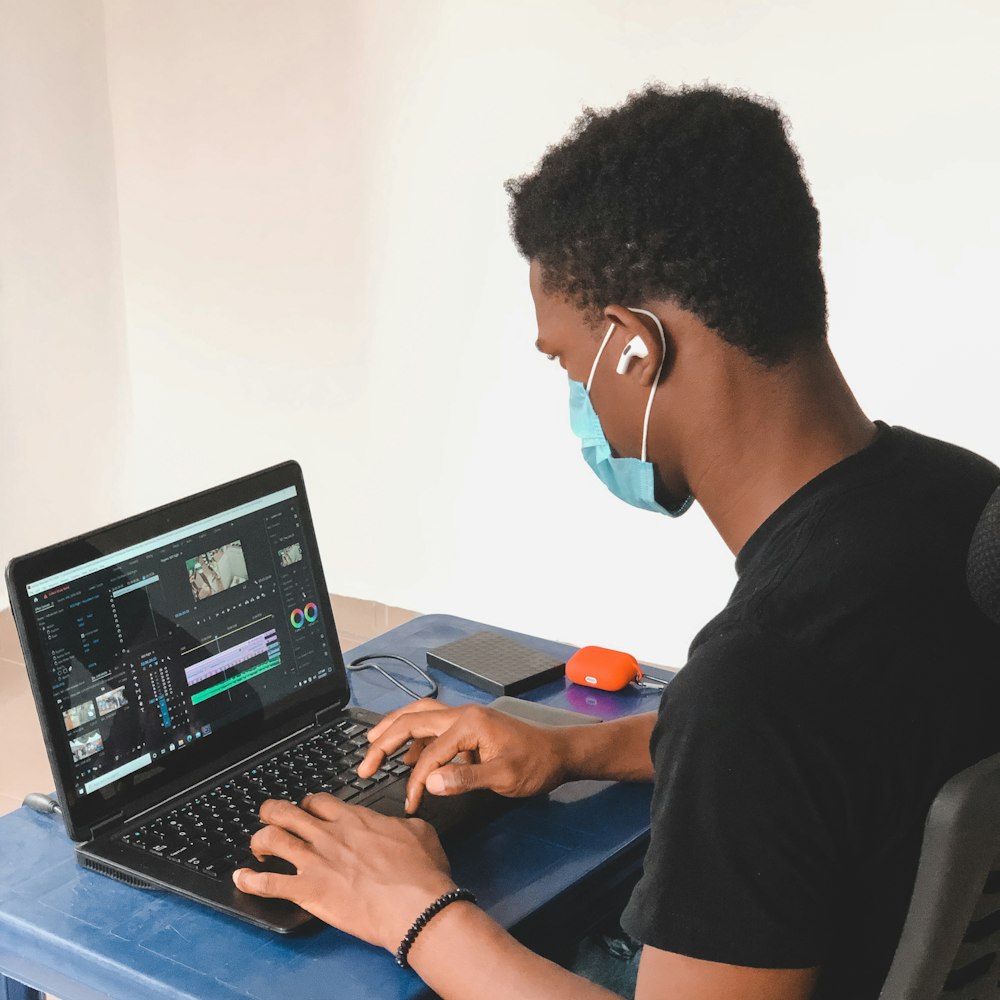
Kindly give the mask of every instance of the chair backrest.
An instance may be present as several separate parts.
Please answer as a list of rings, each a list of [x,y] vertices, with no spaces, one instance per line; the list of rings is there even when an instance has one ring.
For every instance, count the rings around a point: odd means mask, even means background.
[[[949,780],[935,798],[928,816],[911,903],[896,953],[879,1000],[994,1000],[1000,996],[998,987],[1000,940],[1000,753],[966,769]]]
[[[911,902],[897,950],[879,1000],[1000,1000],[1000,753],[988,758],[952,777],[936,796],[928,815]],[[1000,625],[1000,491],[998,487],[980,518],[969,552],[968,580],[971,593],[983,612]]]
[[[1000,624],[1000,487],[992,496],[981,516],[975,530],[968,555],[967,574],[970,592],[981,610],[996,623]]]

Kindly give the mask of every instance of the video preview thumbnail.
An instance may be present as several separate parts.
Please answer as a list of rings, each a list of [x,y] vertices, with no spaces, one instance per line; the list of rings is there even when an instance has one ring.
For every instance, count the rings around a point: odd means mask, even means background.
[[[201,600],[247,582],[248,575],[241,541],[237,540],[210,550],[206,553],[186,561],[192,593],[196,600]]]

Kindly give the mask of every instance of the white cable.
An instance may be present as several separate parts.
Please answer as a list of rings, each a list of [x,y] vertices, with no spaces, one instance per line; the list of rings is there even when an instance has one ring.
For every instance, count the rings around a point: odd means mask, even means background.
[[[598,363],[611,336],[616,324],[612,323],[607,332],[603,340],[593,363],[589,377],[586,386],[586,392],[589,398],[591,387]]]
[[[648,428],[653,400],[660,378],[666,355],[666,346],[665,333],[661,322],[655,314],[645,309],[629,307],[631,312],[644,314],[652,318],[660,334],[662,350],[660,363],[658,367],[655,380],[648,399],[644,417],[642,441],[641,461],[645,462],[647,457],[647,446]]]

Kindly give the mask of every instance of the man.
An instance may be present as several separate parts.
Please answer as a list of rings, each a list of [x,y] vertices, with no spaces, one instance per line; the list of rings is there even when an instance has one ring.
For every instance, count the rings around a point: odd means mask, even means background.
[[[529,795],[578,777],[654,780],[651,841],[641,881],[622,917],[623,927],[644,944],[636,988],[638,1000],[877,998],[908,907],[927,808],[946,778],[1000,748],[994,708],[1000,701],[1000,635],[969,600],[964,571],[967,548],[981,510],[1000,481],[1000,469],[967,451],[865,417],[828,348],[818,217],[778,110],[765,102],[711,87],[669,92],[653,86],[606,113],[587,112],[533,174],[511,182],[513,236],[527,260],[538,323],[537,348],[569,372],[572,422],[586,458],[610,490],[636,506],[677,516],[695,496],[735,556],[739,580],[727,605],[693,640],[687,665],[665,691],[658,714],[563,730],[542,730],[477,707],[456,709],[424,701],[399,709],[374,728],[362,775],[411,738],[408,811],[423,797],[487,786],[507,795]],[[394,951],[416,915],[453,886],[438,840],[426,824],[388,819],[318,794],[301,804],[265,803],[254,850],[282,855],[299,869],[295,877],[236,872],[243,891],[288,897],[337,926]],[[445,998],[611,995],[519,946],[468,900],[441,909],[415,937],[408,961]],[[650,614],[684,581],[681,567],[667,566],[660,594],[638,597]],[[649,559],[641,539],[634,557]]]

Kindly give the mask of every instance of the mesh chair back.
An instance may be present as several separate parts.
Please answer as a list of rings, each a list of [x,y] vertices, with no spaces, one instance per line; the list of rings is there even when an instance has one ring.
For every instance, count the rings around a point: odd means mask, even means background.
[[[944,785],[931,806],[926,825],[911,903],[897,951],[880,996],[881,1000],[1000,1000],[1000,753],[957,774]],[[983,612],[1000,624],[1000,489],[996,490],[983,513],[970,546],[968,572],[970,592]]]
[[[981,610],[996,623],[1000,625],[1000,488],[998,488],[987,505],[975,530],[968,555],[967,574],[970,592]]]

